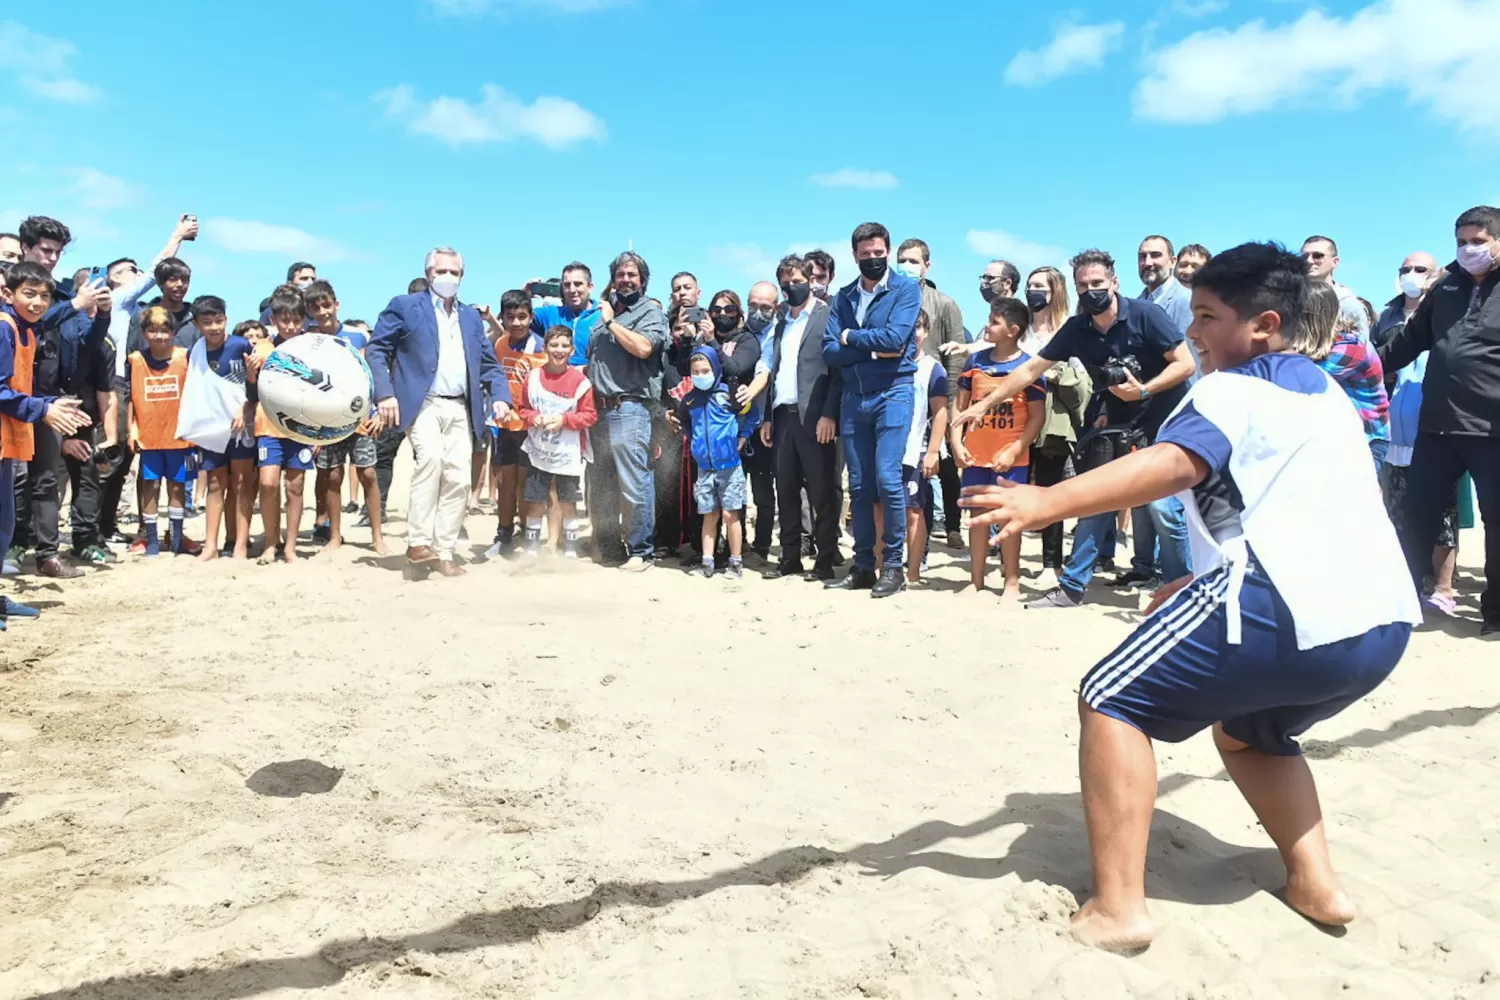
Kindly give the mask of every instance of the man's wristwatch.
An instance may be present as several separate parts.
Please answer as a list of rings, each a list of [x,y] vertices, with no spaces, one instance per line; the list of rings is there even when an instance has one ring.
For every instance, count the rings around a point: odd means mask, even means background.
[[[1151,393],[1143,384],[1140,389],[1140,400],[1145,401],[1151,399]]]

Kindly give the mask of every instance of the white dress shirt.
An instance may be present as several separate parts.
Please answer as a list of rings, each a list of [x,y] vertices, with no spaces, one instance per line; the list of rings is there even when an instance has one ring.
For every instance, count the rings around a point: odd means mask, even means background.
[[[804,305],[800,315],[790,319],[783,333],[778,354],[778,368],[774,374],[773,391],[773,407],[788,405],[798,406],[798,374],[800,350],[812,310],[812,302]]]
[[[430,294],[435,313],[438,336],[438,357],[437,368],[427,395],[439,397],[458,397],[467,395],[468,381],[467,366],[456,300],[452,312],[445,310],[441,296]]]

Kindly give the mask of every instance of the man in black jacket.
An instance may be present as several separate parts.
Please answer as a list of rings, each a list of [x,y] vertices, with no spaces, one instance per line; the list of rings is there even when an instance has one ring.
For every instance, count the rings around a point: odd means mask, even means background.
[[[842,369],[829,369],[822,354],[822,334],[827,326],[830,307],[825,301],[812,297],[812,268],[806,260],[793,254],[780,260],[776,274],[786,306],[777,319],[772,337],[764,404],[766,415],[760,431],[761,442],[774,447],[782,556],[770,578],[801,575],[802,520],[801,495],[805,486],[811,508],[817,559],[813,573],[817,580],[832,580],[837,552],[839,504],[837,500],[835,444],[842,393]]]
[[[1480,206],[1463,213],[1456,221],[1457,259],[1439,276],[1408,323],[1379,350],[1384,368],[1395,372],[1430,350],[1424,382],[1418,435],[1410,468],[1407,501],[1407,556],[1416,582],[1428,571],[1443,514],[1464,471],[1472,476],[1486,535],[1486,589],[1481,599],[1482,635],[1500,634],[1500,591],[1495,574],[1500,573],[1500,296],[1493,294],[1500,281],[1500,208]]]

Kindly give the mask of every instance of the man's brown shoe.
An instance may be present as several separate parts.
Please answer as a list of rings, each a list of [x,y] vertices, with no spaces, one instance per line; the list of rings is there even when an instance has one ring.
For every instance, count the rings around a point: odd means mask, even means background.
[[[74,579],[84,575],[84,571],[78,567],[58,556],[53,556],[41,561],[38,565],[38,574],[45,577],[61,579]]]
[[[429,546],[417,546],[413,547],[409,547],[406,554],[408,561],[414,563],[425,563],[438,561],[439,557],[435,551]]]

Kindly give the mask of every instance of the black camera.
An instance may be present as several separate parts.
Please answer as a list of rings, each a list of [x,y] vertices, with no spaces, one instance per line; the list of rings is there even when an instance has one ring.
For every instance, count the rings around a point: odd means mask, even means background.
[[[1122,357],[1111,357],[1102,365],[1090,368],[1089,373],[1095,385],[1106,387],[1128,383],[1130,375],[1139,380],[1143,369],[1137,359],[1133,354]]]

